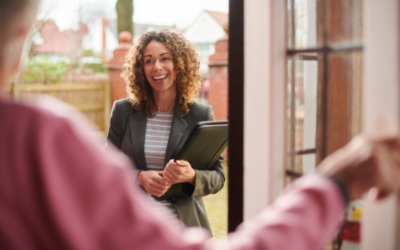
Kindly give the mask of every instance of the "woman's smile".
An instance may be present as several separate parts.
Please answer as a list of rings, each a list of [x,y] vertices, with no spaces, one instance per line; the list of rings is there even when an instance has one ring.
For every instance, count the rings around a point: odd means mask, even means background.
[[[168,76],[168,74],[163,74],[165,75],[153,76],[152,78],[155,82],[155,83],[159,84],[163,84],[166,80],[166,79]]]

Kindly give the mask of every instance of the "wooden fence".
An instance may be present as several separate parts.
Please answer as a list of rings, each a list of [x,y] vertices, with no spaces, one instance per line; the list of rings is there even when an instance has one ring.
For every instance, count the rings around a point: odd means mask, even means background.
[[[111,100],[110,89],[110,83],[107,81],[99,83],[69,83],[47,84],[12,84],[9,89],[9,92],[15,100],[22,99],[26,97],[38,94],[47,94],[56,98],[73,106],[82,112],[99,127],[98,128],[106,133],[108,132]]]

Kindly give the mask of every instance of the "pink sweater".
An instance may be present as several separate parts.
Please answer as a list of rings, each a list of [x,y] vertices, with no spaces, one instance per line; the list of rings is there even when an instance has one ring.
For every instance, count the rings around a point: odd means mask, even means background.
[[[242,226],[225,241],[213,246],[206,246],[197,229],[189,229],[179,232],[172,228],[150,208],[129,172],[132,167],[127,159],[117,151],[104,152],[102,145],[85,130],[85,126],[50,112],[20,104],[8,103],[0,99],[0,249],[74,249],[78,250],[105,249],[163,249],[167,250],[216,248],[217,249],[274,249],[319,250],[330,238],[338,225],[339,218],[344,210],[344,203],[338,188],[331,180],[315,175],[303,178],[297,184],[297,188],[287,192],[255,219]]]

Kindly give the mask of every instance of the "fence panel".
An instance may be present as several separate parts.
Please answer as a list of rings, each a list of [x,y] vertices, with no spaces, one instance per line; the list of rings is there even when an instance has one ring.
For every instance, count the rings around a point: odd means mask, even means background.
[[[70,83],[48,84],[12,84],[9,90],[10,95],[16,100],[26,98],[33,95],[42,94],[47,94],[73,106],[82,112],[92,121],[97,125],[99,129],[107,133],[109,125],[110,103],[110,85],[108,81],[98,83]]]

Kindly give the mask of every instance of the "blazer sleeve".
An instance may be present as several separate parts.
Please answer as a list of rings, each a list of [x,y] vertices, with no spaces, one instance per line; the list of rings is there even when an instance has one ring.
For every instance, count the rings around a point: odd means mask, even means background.
[[[110,142],[119,149],[121,149],[122,140],[124,135],[123,127],[123,123],[119,111],[118,107],[117,102],[114,102],[114,104],[112,108],[110,119],[110,125],[107,137],[107,141],[106,146],[107,147],[109,142]]]
[[[223,164],[224,160],[222,154],[217,161],[211,169],[207,170],[199,170],[195,169],[196,175],[195,179],[195,183],[194,190],[192,185],[188,183],[184,183],[183,189],[185,193],[189,196],[194,197],[205,196],[210,194],[214,194],[221,190],[223,186],[225,181],[225,177],[223,169]],[[210,105],[205,113],[203,121],[213,121],[215,120],[212,107]]]
[[[113,105],[110,118],[110,125],[107,137],[106,148],[110,147],[109,146],[108,143],[110,142],[116,147],[120,150],[121,150],[123,139],[125,132],[125,128],[124,123],[127,121],[124,121],[123,116],[126,115],[126,110],[124,110],[122,104],[117,101]],[[131,175],[136,179],[140,173],[142,171],[136,168],[138,167],[135,167],[130,169]],[[135,164],[132,160],[132,164],[135,165]]]

